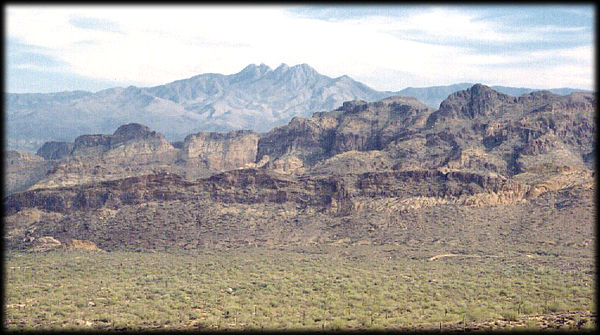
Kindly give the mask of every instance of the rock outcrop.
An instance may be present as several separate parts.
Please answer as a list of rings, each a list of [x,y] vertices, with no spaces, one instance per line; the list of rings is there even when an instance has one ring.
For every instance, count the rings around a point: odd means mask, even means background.
[[[90,211],[104,208],[115,210],[127,205],[133,205],[154,201],[185,201],[198,197],[204,197],[223,203],[295,202],[300,205],[316,206],[321,210],[327,210],[334,198],[338,203],[358,198],[437,198],[464,204],[495,204],[492,198],[499,199],[496,203],[533,199],[544,193],[588,183],[593,179],[595,174],[584,168],[580,169],[566,167],[557,170],[550,165],[546,169],[546,175],[529,172],[510,179],[497,175],[438,169],[434,170],[425,169],[359,173],[342,176],[331,175],[310,177],[285,174],[268,169],[247,169],[233,170],[191,182],[175,174],[165,173],[136,177],[72,187],[37,189],[9,195],[6,199],[6,215],[13,215],[25,209],[31,209],[68,214],[80,211]],[[490,199],[488,194],[497,194]]]
[[[316,176],[285,174],[268,169],[249,169],[233,170],[191,182],[173,174],[158,174],[63,188],[39,189],[13,194],[5,199],[8,247],[29,249],[42,236],[53,236],[57,241],[83,240],[94,241],[101,249],[114,250],[122,248],[167,248],[181,246],[195,248],[215,243],[210,231],[218,231],[224,244],[245,245],[251,236],[258,243],[270,235],[285,240],[302,231],[312,234],[332,234],[336,239],[364,237],[365,232],[381,231],[381,238],[386,239],[386,229],[414,230],[419,223],[421,212],[432,213],[443,220],[434,224],[443,225],[449,220],[471,220],[453,216],[456,211],[472,211],[483,207],[481,220],[489,220],[488,215],[509,215],[511,208],[546,206],[543,213],[551,206],[565,215],[580,208],[585,216],[593,207],[592,195],[594,174],[585,169],[565,168],[559,171],[550,166],[543,171],[527,172],[509,179],[499,176],[444,170],[409,170]],[[538,219],[539,213],[523,213],[529,220]],[[28,223],[24,223],[22,213],[29,213]],[[74,243],[87,248],[94,249],[91,244]],[[547,218],[559,222],[564,219]]]
[[[37,155],[42,157],[47,160],[58,160],[66,157],[70,155],[73,149],[74,144],[69,142],[61,142],[51,141],[46,143],[37,151]]]
[[[311,119],[305,119],[296,117],[286,126],[276,128],[261,138],[258,144],[257,161],[267,154],[273,163],[282,157],[288,162],[292,156],[303,162],[300,166],[307,168],[313,167],[319,162],[335,155],[350,151],[384,150],[394,140],[408,136],[415,132],[417,128],[423,126],[427,117],[432,110],[415,99],[407,97],[392,97],[373,103],[369,103],[362,101],[353,101],[344,103],[339,109],[326,113],[315,113]]]
[[[336,118],[325,116],[307,119],[299,117],[294,117],[288,125],[275,128],[261,138],[258,142],[257,154],[256,161],[260,161],[264,156],[269,156],[272,163],[285,156],[289,157],[284,159],[289,160],[292,155],[302,162],[302,166],[315,164],[328,156],[331,149],[332,141],[335,135],[335,127],[339,124]]]
[[[242,167],[247,164],[255,162],[257,151],[257,144],[259,140],[259,135],[251,131],[245,131],[234,131],[224,134],[219,133],[201,132],[187,136],[184,140],[179,158],[185,161],[187,166],[193,166],[200,169],[204,169],[212,171],[223,171],[230,170]]]
[[[111,135],[95,134],[93,135],[84,135],[80,136],[75,139],[72,154],[74,156],[99,155],[106,151],[110,150],[110,145]]]
[[[23,191],[35,184],[44,177],[49,170],[53,167],[54,163],[47,161],[42,157],[37,155],[33,155],[25,152],[15,151],[7,151],[5,156],[4,189],[7,194]]]
[[[446,168],[472,171],[482,171],[499,174],[509,177],[536,166],[553,162],[576,167],[585,166],[592,169],[595,127],[593,120],[595,108],[595,98],[593,94],[575,93],[568,96],[559,96],[546,91],[532,93],[516,98],[495,91],[486,86],[478,84],[470,88],[450,95],[435,112],[414,99],[405,97],[390,97],[377,102],[352,101],[331,112],[316,113],[309,119],[295,118],[286,126],[276,128],[262,137],[258,144],[257,161],[269,156],[267,167],[289,172],[305,173],[323,162],[340,154],[375,151],[385,153],[387,158],[379,170],[393,166],[397,169],[429,169]]]
[[[456,92],[452,94],[440,104],[439,110],[432,114],[427,122],[430,124],[441,122],[447,122],[458,119],[474,119],[478,117],[492,117],[496,118],[502,115],[504,111],[502,106],[506,104],[516,103],[517,98],[495,91],[484,85],[476,84],[469,89]]]
[[[413,98],[407,97],[390,97],[374,103],[356,102],[347,102],[341,108],[337,110],[339,121],[332,147],[332,153],[337,154],[352,150],[362,151],[377,150],[383,150],[394,140],[408,136],[424,125],[426,119],[433,110]]]
[[[88,240],[71,239],[63,243],[59,240],[52,236],[44,236],[36,239],[32,237],[32,245],[27,251],[34,252],[42,252],[63,249],[74,251],[103,251],[98,248],[96,244]]]
[[[151,130],[147,127],[136,123],[131,123],[120,127],[111,135],[84,135],[75,139],[72,155],[75,156],[99,155],[108,152],[107,156],[129,156],[147,154],[154,154],[174,149],[162,134]]]
[[[427,139],[424,150],[417,146],[418,136],[399,143],[396,151],[415,162],[429,162],[430,167],[448,166],[457,169],[468,169],[494,172],[507,176],[515,175],[535,166],[553,162],[576,167],[586,166],[593,168],[585,159],[594,149],[595,126],[594,122],[595,98],[594,94],[574,93],[568,96],[561,96],[545,91],[531,93],[515,98],[496,92],[483,85],[476,85],[469,89],[454,93],[440,105],[440,109],[432,114],[427,121],[427,128],[420,133]]]
[[[63,155],[70,143],[48,142],[40,150],[48,161],[42,175],[27,177],[28,183],[18,181],[19,176],[9,175],[10,182],[25,184],[18,190],[67,186],[107,180],[112,180],[161,172],[175,173],[191,180],[238,168],[264,166],[268,160],[257,165],[255,161],[258,147],[259,135],[251,131],[233,131],[226,134],[205,132],[189,135],[186,139],[175,146],[169,143],[163,135],[139,124],[134,123],[120,126],[112,135],[101,134],[80,136],[75,140],[69,155]],[[11,191],[17,186],[9,186]],[[30,174],[25,170],[25,177]],[[45,164],[40,159],[39,164]]]
[[[34,240],[34,244],[30,251],[38,252],[43,251],[48,251],[62,248],[63,244],[58,240],[51,236],[44,236]]]

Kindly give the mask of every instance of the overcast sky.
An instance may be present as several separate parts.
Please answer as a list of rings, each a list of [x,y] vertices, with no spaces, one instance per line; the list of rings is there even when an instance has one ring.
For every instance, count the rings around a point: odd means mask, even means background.
[[[378,90],[400,90],[407,87],[442,85],[464,82],[479,82],[484,84],[536,88],[569,88],[594,89],[595,15],[594,6],[343,6],[251,6],[158,6],[150,7],[128,6],[12,6],[6,6],[6,30],[5,43],[7,78],[5,90],[12,93],[81,90],[95,91],[116,86],[154,86],[204,73],[235,74],[251,63],[267,65],[274,69],[282,63],[290,65],[307,63],[322,74],[334,77],[346,74]]]

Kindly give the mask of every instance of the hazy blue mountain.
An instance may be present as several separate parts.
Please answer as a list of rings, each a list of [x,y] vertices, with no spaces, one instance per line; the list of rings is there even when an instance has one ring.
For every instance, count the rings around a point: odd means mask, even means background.
[[[273,70],[265,64],[248,66],[238,73],[230,75],[214,74],[204,74],[154,87],[140,88],[132,86],[125,88],[112,88],[95,93],[78,91],[46,94],[6,94],[8,149],[35,151],[46,141],[71,141],[79,135],[94,133],[108,133],[123,124],[134,122],[142,123],[162,133],[170,140],[180,140],[190,133],[201,131],[227,131],[237,129],[250,129],[260,132],[265,132],[276,126],[285,124],[295,116],[311,116],[314,112],[331,110],[341,105],[344,101],[360,99],[373,102],[392,94],[375,90],[346,76],[332,78],[320,74],[305,64],[290,67],[284,64]]]
[[[425,87],[417,88],[409,87],[399,91],[395,92],[395,94],[405,96],[411,96],[416,98],[430,107],[437,109],[439,108],[441,102],[451,94],[458,91],[467,89],[473,86],[475,83],[459,83],[454,85]],[[530,88],[499,86],[489,86],[494,90],[505,94],[517,97],[538,90]],[[568,88],[556,88],[547,90],[553,93],[561,95],[567,95],[574,92],[591,92],[589,91]]]
[[[333,109],[348,100],[359,99],[373,101],[384,97],[389,94],[376,91],[346,76],[331,78],[320,74],[306,64],[290,67],[284,64],[273,70],[262,63],[260,66],[250,65],[237,74],[227,76],[218,74],[205,74],[167,84],[146,89],[152,95],[181,105],[187,110],[203,117],[203,123],[197,126],[199,130],[216,130],[251,129],[260,132],[265,132],[276,126],[287,123],[294,116],[311,116],[313,112]]]
[[[141,123],[164,134],[171,141],[182,140],[186,135],[200,131],[223,131],[249,129],[259,132],[266,132],[274,127],[286,124],[295,116],[309,117],[315,112],[332,110],[342,105],[343,101],[356,100],[375,101],[394,95],[412,96],[437,110],[440,102],[454,92],[471,87],[471,83],[420,88],[409,88],[396,92],[383,92],[375,90],[347,76],[333,78],[320,74],[307,64],[293,66],[281,65],[274,70],[264,64],[258,65],[251,64],[238,73],[230,75],[208,73],[154,87],[120,87],[103,90],[95,93],[83,91],[63,92],[44,94],[5,94],[7,149],[34,152],[47,141],[73,141],[78,135],[109,133],[121,125],[129,123]],[[494,87],[497,91],[513,95],[519,95],[533,91],[525,88]],[[560,94],[570,93],[571,89],[558,89]]]

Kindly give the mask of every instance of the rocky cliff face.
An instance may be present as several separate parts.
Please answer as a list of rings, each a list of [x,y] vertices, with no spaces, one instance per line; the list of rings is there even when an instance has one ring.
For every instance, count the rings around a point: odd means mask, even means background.
[[[98,155],[110,151],[109,155],[121,155],[125,156],[129,155],[152,154],[174,149],[162,134],[152,131],[148,127],[135,123],[120,126],[112,135],[84,135],[76,138],[71,155],[76,156]]]
[[[310,119],[296,118],[286,126],[279,127],[266,134],[259,140],[257,161],[268,155],[271,162],[269,166],[291,171],[307,171],[328,159],[343,154],[344,160],[329,160],[329,166],[334,161],[350,163],[350,153],[375,151],[384,153],[381,168],[410,169],[418,168],[431,169],[444,168],[497,173],[508,177],[539,165],[553,162],[576,167],[592,167],[590,157],[593,157],[595,126],[593,119],[595,108],[595,98],[593,94],[574,93],[568,96],[561,96],[546,92],[536,92],[516,98],[495,91],[483,85],[478,84],[466,90],[453,93],[442,103],[439,110],[434,111],[412,98],[392,97],[373,103],[358,101],[347,102],[337,110],[326,113],[317,113]],[[355,160],[361,161],[358,155]]]
[[[437,112],[411,98],[393,97],[376,102],[350,101],[333,111],[316,113],[310,118],[297,117],[265,134],[248,131],[236,131],[224,134],[202,132],[190,135],[176,146],[169,144],[162,135],[138,124],[127,124],[110,135],[88,135],[77,138],[69,155],[55,160],[65,149],[65,144],[49,144],[39,150],[46,158],[14,152],[8,154],[9,190],[16,191],[4,199],[8,226],[7,242],[10,247],[29,248],[37,237],[52,236],[60,241],[89,240],[103,249],[118,249],[120,245],[137,248],[168,248],[173,245],[195,248],[224,244],[234,245],[292,243],[307,240],[368,239],[374,243],[397,243],[426,235],[419,227],[425,222],[432,228],[450,222],[465,229],[497,217],[518,222],[543,220],[551,234],[573,216],[587,224],[593,217],[595,134],[595,94],[555,95],[549,92],[538,92],[515,98],[494,91],[482,85],[449,96]]]
[[[343,176],[296,176],[267,169],[244,169],[232,170],[194,181],[188,181],[176,174],[162,173],[94,183],[72,187],[59,187],[43,189],[36,189],[9,195],[6,199],[7,216],[27,208],[66,214],[105,208],[116,210],[126,205],[134,205],[152,201],[189,201],[199,198],[210,199],[219,203],[240,203],[291,202],[304,206],[313,206],[320,210],[331,210],[332,199],[342,202],[351,202],[358,199],[384,198],[407,199],[422,197],[470,205],[496,205],[500,196],[513,195],[509,202],[534,199],[545,193],[580,185],[591,188],[595,173],[584,168],[556,167],[549,164],[529,172],[520,174],[508,179],[502,176],[440,169],[435,170],[425,169],[380,172],[348,173]],[[349,210],[343,214],[352,214]],[[489,197],[495,193],[496,198]]]
[[[593,121],[595,106],[595,95],[576,93],[567,96],[560,96],[547,92],[537,92],[514,98],[494,91],[482,85],[475,85],[470,89],[452,94],[441,104],[440,109],[429,116],[426,127],[419,132],[425,137],[425,150],[418,148],[419,141],[415,137],[397,143],[398,152],[411,158],[415,164],[419,161],[434,163],[429,166],[472,169],[488,171],[510,176],[538,165],[553,162],[570,166],[584,166],[586,156],[594,150],[595,125]]]
[[[217,133],[202,132],[190,135],[185,138],[179,158],[184,160],[187,166],[196,166],[201,169],[205,169],[211,171],[223,171],[235,169],[255,162],[259,135],[251,131],[233,131],[225,134]]]
[[[307,119],[296,117],[286,126],[278,127],[269,132],[259,140],[256,160],[259,161],[267,157],[270,161],[269,166],[275,168],[279,168],[285,171],[294,171],[301,168],[305,165],[309,166],[327,157],[330,152],[335,128],[338,122],[335,118],[325,117]]]
[[[167,142],[164,136],[140,124],[130,124],[119,127],[112,135],[84,135],[77,138],[69,155],[64,156],[71,144],[51,142],[43,146],[39,151],[48,159],[57,160],[56,166],[36,187],[50,187],[133,176],[163,171],[179,174],[190,180],[241,167],[261,167],[287,173],[301,174],[325,172],[343,174],[353,167],[362,171],[378,171],[445,168],[453,170],[493,173],[508,177],[545,164],[559,164],[575,167],[593,168],[595,124],[593,118],[596,103],[594,94],[575,93],[568,96],[561,96],[546,92],[536,92],[514,98],[479,84],[449,96],[436,112],[410,97],[390,97],[377,102],[351,101],[330,112],[317,112],[310,118],[295,117],[285,126],[278,127],[263,135],[247,131],[234,131],[226,134],[202,132],[190,135],[176,147]],[[367,157],[377,157],[375,162],[366,162]]]
[[[439,110],[432,114],[428,123],[443,122],[447,122],[451,120],[462,119],[473,119],[479,117],[499,117],[504,111],[502,107],[505,104],[515,103],[517,98],[497,92],[486,86],[477,84],[468,89],[456,92],[452,94],[440,104]]]
[[[489,215],[502,217],[514,210],[521,213],[517,221],[538,219],[551,211],[555,217],[544,218],[549,222],[564,220],[569,212],[588,213],[593,206],[594,173],[581,169],[547,167],[543,170],[521,174],[509,179],[503,177],[456,171],[428,170],[412,170],[350,174],[343,176],[298,176],[283,174],[267,169],[249,169],[233,170],[192,182],[174,174],[164,173],[62,188],[37,189],[10,195],[5,199],[8,247],[32,248],[36,239],[52,235],[62,242],[74,239],[88,240],[107,250],[135,248],[172,248],[186,245],[190,248],[207,247],[209,237],[214,244],[215,233],[224,244],[243,245],[250,243],[264,245],[274,238],[282,244],[297,243],[292,237],[298,234],[334,241],[339,239],[393,241],[394,234],[424,234],[417,229],[424,222],[437,226],[459,221],[481,212],[481,220],[489,220]],[[431,214],[422,220],[419,213],[424,211]],[[464,213],[457,216],[449,215],[447,211]],[[541,206],[545,208],[540,214],[535,211]],[[589,221],[592,215],[581,219]]]
[[[36,183],[45,176],[48,171],[53,167],[54,163],[44,160],[44,158],[40,156],[18,151],[7,151],[5,156],[4,187],[6,194],[23,191]]]
[[[73,147],[72,156],[99,155],[106,151],[110,149],[110,142],[111,136],[109,135],[96,134],[92,135],[83,135],[76,138]]]
[[[36,155],[40,156],[47,160],[57,160],[61,159],[70,155],[73,149],[74,144],[67,142],[61,142],[51,141],[43,144],[41,148],[37,151]]]
[[[71,152],[60,159],[56,160],[43,178],[39,179],[31,186],[32,190],[36,188],[57,187],[122,178],[161,171],[167,166],[173,165],[176,161],[177,151],[165,138],[162,134],[152,131],[148,127],[135,123],[120,126],[112,135],[101,134],[84,135],[77,138],[73,144],[60,144],[60,148],[72,146]],[[49,158],[57,149],[57,144],[47,143],[39,151],[47,152]]]
[[[326,113],[317,113],[310,119],[295,118],[286,126],[279,127],[266,134],[259,142],[257,160],[268,155],[272,161],[287,159],[292,156],[301,161],[300,165],[309,168],[330,157],[350,151],[360,151],[381,150],[387,147],[394,140],[410,134],[423,125],[427,117],[433,110],[412,98],[402,97],[392,97],[373,103],[358,101],[346,102],[339,109]]]
[[[333,155],[351,150],[365,151],[374,150],[384,150],[393,140],[411,135],[417,129],[423,126],[426,119],[433,110],[413,98],[407,97],[390,97],[374,103],[354,102],[346,103],[337,111],[341,113],[340,123],[337,128],[332,150]]]
[[[84,135],[77,138],[74,143],[58,142],[47,142],[39,151],[48,161],[44,163],[32,155],[25,154],[13,157],[9,176],[8,193],[29,188],[33,189],[74,185],[143,175],[161,172],[176,173],[190,180],[229,170],[255,165],[257,146],[259,135],[250,131],[233,131],[227,134],[203,132],[191,135],[176,147],[169,143],[163,135],[142,125],[133,123],[121,126],[111,135],[100,134],[94,135]],[[21,169],[31,159],[37,162],[26,165],[32,169]],[[40,165],[39,171],[32,167]]]

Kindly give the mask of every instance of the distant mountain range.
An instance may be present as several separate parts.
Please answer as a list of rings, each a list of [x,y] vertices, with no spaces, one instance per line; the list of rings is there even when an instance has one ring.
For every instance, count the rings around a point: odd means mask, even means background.
[[[406,88],[394,93],[398,95],[414,97],[430,107],[435,109],[439,108],[441,102],[454,92],[467,89],[473,86],[475,83],[459,83],[451,85],[415,88],[411,87]],[[518,97],[524,94],[530,93],[539,90],[528,88],[519,87],[521,88],[502,86],[489,86],[494,90],[511,96]],[[592,92],[590,91],[568,88],[555,88],[546,90],[555,94],[562,95],[567,95],[574,92]]]
[[[408,88],[396,92],[375,90],[347,76],[333,78],[320,74],[307,64],[293,66],[281,65],[274,70],[264,64],[256,65],[251,64],[236,74],[228,75],[208,73],[158,86],[141,88],[132,86],[125,88],[112,88],[97,92],[77,91],[42,94],[6,94],[7,149],[35,152],[45,141],[71,141],[82,134],[107,133],[125,123],[138,122],[163,133],[169,141],[181,140],[188,134],[200,131],[212,131],[221,132],[243,129],[265,132],[274,127],[286,124],[295,116],[309,117],[316,112],[331,110],[350,100],[364,100],[369,102],[396,95],[412,96],[437,110],[441,101],[454,92],[471,87],[471,83],[421,88]],[[500,92],[516,96],[533,91],[533,89],[491,86]],[[565,88],[549,90],[558,94],[567,94],[578,90]]]

